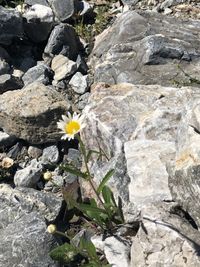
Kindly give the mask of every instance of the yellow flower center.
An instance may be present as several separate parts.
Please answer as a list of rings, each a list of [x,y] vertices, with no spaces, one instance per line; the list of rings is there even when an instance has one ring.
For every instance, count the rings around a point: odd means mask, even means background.
[[[76,133],[80,130],[80,126],[79,122],[75,121],[71,121],[65,125],[65,131],[66,133],[71,135]]]

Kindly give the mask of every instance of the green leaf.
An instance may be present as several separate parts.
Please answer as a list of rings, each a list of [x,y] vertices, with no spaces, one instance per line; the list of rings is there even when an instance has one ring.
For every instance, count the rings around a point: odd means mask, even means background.
[[[73,246],[70,244],[66,243],[62,245],[57,247],[50,251],[50,257],[54,260],[61,262],[63,262],[67,263],[73,260],[74,256],[78,253],[77,252]]]
[[[99,261],[98,258],[95,246],[93,244],[91,241],[84,239],[86,238],[81,238],[80,241],[80,249],[86,250],[90,259],[97,261]]]
[[[111,170],[107,172],[107,173],[102,180],[100,184],[101,185],[99,185],[97,190],[98,194],[100,194],[103,188],[108,181],[112,176],[113,175],[115,170],[113,169],[111,169]]]
[[[96,207],[94,207],[89,204],[75,203],[77,204],[74,204],[76,208],[80,209],[82,212],[87,212],[87,211],[104,213],[106,214],[106,211],[103,209]]]
[[[80,171],[76,168],[73,166],[66,164],[64,166],[63,164],[60,168],[63,170],[73,174],[77,176],[81,177],[85,179],[87,178],[87,174]]]
[[[102,190],[102,195],[105,202],[105,203],[110,205],[111,203],[112,192],[111,191],[109,187],[108,186],[104,186]]]

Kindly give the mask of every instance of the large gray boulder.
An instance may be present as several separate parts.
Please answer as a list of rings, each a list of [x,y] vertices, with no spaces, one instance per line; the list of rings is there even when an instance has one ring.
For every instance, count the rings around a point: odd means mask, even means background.
[[[113,190],[117,196],[121,196],[125,201],[130,200],[140,206],[146,203],[161,200],[171,201],[172,197],[168,185],[169,174],[168,169],[174,164],[176,150],[175,146],[178,126],[181,120],[182,113],[186,104],[191,97],[196,97],[199,93],[197,88],[188,87],[184,89],[182,88],[164,87],[157,85],[151,85],[147,86],[143,85],[120,84],[112,86],[107,86],[104,84],[98,84],[93,90],[88,104],[85,108],[83,112],[86,117],[86,122],[87,126],[82,130],[82,137],[87,146],[92,149],[98,149],[99,144],[107,155],[109,160],[104,159],[103,163],[94,161],[92,169],[95,176],[95,180],[97,185],[108,170],[114,168],[116,172],[110,182]]]
[[[58,214],[60,209],[62,200],[48,193],[43,193],[30,189],[12,189],[9,185],[1,184],[0,187],[0,230],[1,236],[0,249],[2,257],[0,257],[0,266],[8,267],[13,266],[20,266],[24,267],[28,266],[33,267],[39,266],[50,267],[55,267],[59,265],[49,257],[49,251],[57,245],[53,236],[47,233],[46,228],[47,228],[45,220],[54,220]]]
[[[59,140],[60,136],[57,127],[57,122],[61,117],[61,115],[67,112],[70,106],[68,102],[55,90],[40,83],[35,82],[20,90],[15,90],[11,92],[7,92],[2,95],[0,99],[0,128],[3,128],[5,132],[11,135],[14,135],[31,143],[36,144],[44,143],[49,142],[53,142]]]
[[[165,16],[154,12],[142,12],[139,14],[133,11],[128,11],[119,16],[115,23],[96,38],[95,46],[90,58],[90,64],[94,73],[94,80],[97,82],[104,82],[114,84],[125,82],[136,84],[160,84],[165,86],[176,83],[185,85],[189,83],[189,79],[177,65],[180,65],[184,71],[194,77],[199,78],[198,66],[200,61],[200,41],[198,36],[200,32],[200,21],[190,20],[182,20],[172,17]]]
[[[5,45],[10,45],[13,39],[18,37],[19,38],[23,36],[23,29],[22,18],[19,12],[18,12],[13,9],[8,9],[1,6],[0,7],[0,44]]]

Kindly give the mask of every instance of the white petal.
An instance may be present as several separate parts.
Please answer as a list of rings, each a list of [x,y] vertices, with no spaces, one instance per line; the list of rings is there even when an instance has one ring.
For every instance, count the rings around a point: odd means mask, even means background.
[[[69,121],[69,118],[67,116],[63,115],[62,114],[62,118],[65,123]]]

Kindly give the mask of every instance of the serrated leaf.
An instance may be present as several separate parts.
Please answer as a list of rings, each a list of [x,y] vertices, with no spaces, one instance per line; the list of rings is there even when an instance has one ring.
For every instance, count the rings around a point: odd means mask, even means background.
[[[107,172],[107,173],[102,180],[100,184],[101,185],[99,185],[97,190],[98,194],[100,194],[103,188],[108,181],[112,176],[113,175],[115,170],[113,169],[111,169],[111,170]]]

